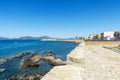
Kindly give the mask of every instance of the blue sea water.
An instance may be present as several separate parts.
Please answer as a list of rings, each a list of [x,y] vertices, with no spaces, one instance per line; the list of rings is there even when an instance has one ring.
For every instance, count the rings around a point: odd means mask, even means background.
[[[62,42],[51,42],[47,41],[33,40],[0,40],[0,59],[2,59],[12,56],[14,56],[21,53],[28,51],[32,51],[38,54],[44,55],[43,56],[47,54],[48,51],[53,51],[55,54],[57,59],[58,58],[59,58],[63,60],[66,60],[66,56],[71,50],[75,48],[78,44],[74,43]],[[50,70],[53,66],[50,65],[46,62],[42,62],[44,61],[39,62],[40,64],[40,66],[35,68],[31,68],[21,69],[20,66],[20,62],[26,57],[21,58],[12,60],[11,60],[1,65],[0,64],[0,69],[2,68],[6,69],[2,72],[0,72],[0,80],[4,80],[9,77],[17,75],[24,73],[37,73],[44,74]]]

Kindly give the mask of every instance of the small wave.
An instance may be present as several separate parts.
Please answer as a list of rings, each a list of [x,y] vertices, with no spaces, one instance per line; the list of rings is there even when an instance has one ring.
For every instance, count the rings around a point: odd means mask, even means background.
[[[0,69],[0,72],[2,72],[6,69],[2,68],[4,69]]]

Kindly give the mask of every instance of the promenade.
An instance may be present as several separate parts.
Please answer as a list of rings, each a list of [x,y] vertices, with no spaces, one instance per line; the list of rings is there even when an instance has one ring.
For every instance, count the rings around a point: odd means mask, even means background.
[[[105,49],[99,46],[87,46],[89,47],[85,47],[85,64],[86,76],[86,80],[120,80],[120,54],[117,53],[109,50],[107,49]]]
[[[67,60],[67,65],[61,66],[57,66],[55,67],[42,78],[42,80],[120,80],[120,54],[104,48],[100,46],[77,46],[69,55],[68,53]]]

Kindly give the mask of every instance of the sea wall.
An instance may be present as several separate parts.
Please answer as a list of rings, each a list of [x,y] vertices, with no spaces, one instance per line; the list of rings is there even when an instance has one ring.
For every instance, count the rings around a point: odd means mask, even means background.
[[[102,41],[92,40],[94,41],[90,40],[74,40],[70,42],[82,43],[85,42],[86,46],[95,46],[93,45],[98,46],[105,46],[103,45],[108,46],[116,46],[120,45],[120,41]]]
[[[120,71],[119,73],[120,65],[120,54],[117,53],[108,49],[103,48],[102,46],[105,45],[109,46],[114,45],[120,45],[120,42],[118,41],[86,41],[86,43],[82,42],[79,43],[82,43],[78,46],[72,51],[67,56],[67,65],[61,66],[57,66],[55,67],[46,74],[41,80],[120,80]]]
[[[73,65],[77,65],[83,67],[84,67],[85,61],[85,57],[84,50],[85,52],[84,47],[85,43],[84,42],[80,44],[75,48],[75,49],[70,52],[71,53],[67,55],[67,64]]]
[[[101,46],[105,46],[103,45],[108,46],[116,46],[120,45],[120,41],[85,41],[86,45],[90,46],[92,45]]]
[[[84,80],[85,78],[85,67],[84,69],[85,65],[85,61],[84,48],[84,42],[83,45],[81,45],[77,46],[74,50],[70,52],[71,53],[67,55],[67,65],[61,66],[56,66],[52,69],[49,71],[51,72],[49,72],[40,80]]]

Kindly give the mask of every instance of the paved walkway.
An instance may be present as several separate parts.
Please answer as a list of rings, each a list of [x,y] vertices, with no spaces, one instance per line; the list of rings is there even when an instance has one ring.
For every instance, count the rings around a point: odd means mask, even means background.
[[[99,46],[83,46],[81,47],[80,46],[76,47],[67,57],[67,60],[68,64],[64,66],[60,66],[54,67],[47,75],[46,74],[42,80],[120,80],[120,54],[117,53],[107,49],[103,48]]]
[[[84,70],[83,68],[78,67],[70,65],[66,65],[64,66],[59,66],[55,67],[47,74],[46,74],[42,80],[83,80]]]
[[[107,49],[101,48],[103,47],[95,46],[87,46],[89,47],[85,47],[85,58],[86,70],[85,68],[86,72],[86,79],[89,80],[120,80],[120,54],[117,53],[109,50]]]

